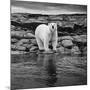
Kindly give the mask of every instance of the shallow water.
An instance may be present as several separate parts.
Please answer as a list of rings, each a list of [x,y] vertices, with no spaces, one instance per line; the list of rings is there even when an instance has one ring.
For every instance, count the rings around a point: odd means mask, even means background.
[[[86,55],[75,55],[67,54],[69,55],[62,54],[64,55],[58,54],[40,54],[30,53],[32,54],[16,55],[11,55],[11,89],[13,90],[17,89],[21,89],[38,88],[49,87],[64,86],[81,85],[86,85],[87,83],[87,60]]]

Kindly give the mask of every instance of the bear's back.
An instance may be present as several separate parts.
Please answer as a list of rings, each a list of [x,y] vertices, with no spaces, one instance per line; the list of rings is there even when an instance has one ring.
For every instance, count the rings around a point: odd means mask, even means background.
[[[40,34],[44,35],[45,33],[49,33],[50,31],[48,25],[42,24],[38,26],[37,27],[35,31],[35,35],[40,35]]]

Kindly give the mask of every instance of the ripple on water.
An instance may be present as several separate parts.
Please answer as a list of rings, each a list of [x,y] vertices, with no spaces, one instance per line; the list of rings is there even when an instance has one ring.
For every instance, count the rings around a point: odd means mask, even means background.
[[[33,53],[35,54],[16,55],[11,55],[11,85],[12,89],[33,88],[48,87],[59,86],[82,85],[86,85],[87,83],[87,59],[85,55],[82,57],[78,55],[68,55],[52,54],[37,54]]]

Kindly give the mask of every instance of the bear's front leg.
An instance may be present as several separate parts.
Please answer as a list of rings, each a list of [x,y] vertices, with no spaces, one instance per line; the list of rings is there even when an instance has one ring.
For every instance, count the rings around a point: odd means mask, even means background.
[[[56,46],[57,48],[57,38],[58,40],[57,35],[57,31],[53,33],[52,36],[52,43],[53,51],[57,52],[55,51],[57,51]]]
[[[52,41],[53,51],[55,51],[56,53],[57,49],[56,48],[57,44],[57,40],[54,40]]]
[[[44,41],[44,50],[46,51],[50,51],[49,46],[49,42],[46,38]]]

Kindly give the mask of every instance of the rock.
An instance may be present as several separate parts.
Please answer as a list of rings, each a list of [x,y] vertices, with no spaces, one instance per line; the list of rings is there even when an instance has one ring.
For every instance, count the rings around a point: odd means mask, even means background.
[[[11,25],[11,31],[14,31],[16,28],[14,25]]]
[[[73,44],[72,40],[64,40],[61,42],[64,47],[68,47],[73,46]]]
[[[32,44],[37,46],[37,42],[36,39],[30,39],[31,43]]]
[[[20,51],[11,51],[11,54],[26,54],[28,52]]]
[[[16,45],[11,44],[13,45],[11,45],[11,50],[16,50]]]
[[[63,46],[62,46],[58,48],[57,47],[57,52],[64,53],[64,49],[65,50]]]
[[[19,41],[18,40],[14,38],[12,38],[11,41],[11,43],[15,43]]]
[[[87,47],[84,47],[83,52],[83,54],[87,54]]]
[[[24,36],[24,38],[29,38],[31,39],[36,38],[34,37],[36,36],[31,33],[26,33]]]
[[[21,39],[20,41],[19,39],[19,43],[18,41],[16,45],[20,45],[19,46],[24,44],[28,44],[26,43],[30,44],[30,40],[28,39]]]
[[[74,41],[78,42],[82,42],[83,43],[87,42],[87,35],[75,35],[77,36],[73,36]]]
[[[84,43],[88,42],[87,41],[87,35],[80,35],[81,38]]]
[[[30,48],[30,52],[37,51],[38,49],[38,47],[34,46],[33,46]]]
[[[17,45],[16,50],[25,51],[26,49],[26,47],[22,46],[18,46]]]
[[[73,38],[70,36],[61,36],[63,37],[59,37],[58,40],[58,41],[67,40],[72,40],[73,42]]]
[[[78,54],[80,54],[80,51],[78,46],[73,46],[71,50],[71,53]]]
[[[11,31],[11,37],[14,38],[20,39],[24,38],[25,31]]]
[[[11,31],[11,37],[14,38],[23,39],[21,38],[28,39],[32,39],[36,37],[31,33],[27,33],[26,31]]]
[[[32,44],[23,44],[22,46],[29,48],[30,48],[34,45]]]

